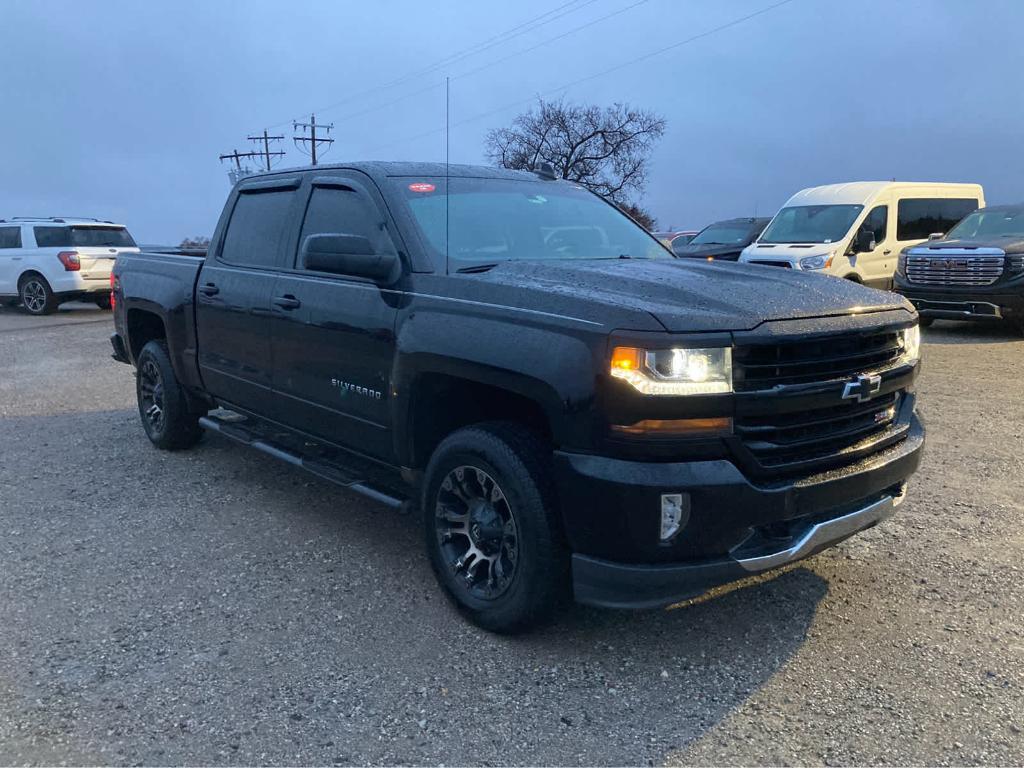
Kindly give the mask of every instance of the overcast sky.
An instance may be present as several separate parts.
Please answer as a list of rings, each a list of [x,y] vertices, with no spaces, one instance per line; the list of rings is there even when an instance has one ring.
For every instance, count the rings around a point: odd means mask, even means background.
[[[981,182],[990,203],[1024,201],[1024,45],[1024,0],[797,0],[634,65],[566,86],[765,8],[778,0],[508,0],[356,0],[325,2],[57,2],[0,0],[0,215],[86,215],[125,221],[141,242],[176,243],[188,235],[211,235],[229,186],[219,153],[250,149],[246,136],[268,127],[290,138],[292,120],[316,111],[318,120],[334,121],[336,143],[325,159],[443,159],[444,75],[451,75],[451,161],[483,163],[482,139],[488,129],[506,124],[538,94],[603,105],[619,101],[656,111],[667,119],[667,132],[653,154],[645,204],[663,225],[697,228],[719,217],[772,213],[798,188],[842,180],[891,179]],[[542,25],[414,78],[406,77],[560,7]],[[282,168],[306,162],[288,138]],[[570,30],[614,14],[577,32]]]

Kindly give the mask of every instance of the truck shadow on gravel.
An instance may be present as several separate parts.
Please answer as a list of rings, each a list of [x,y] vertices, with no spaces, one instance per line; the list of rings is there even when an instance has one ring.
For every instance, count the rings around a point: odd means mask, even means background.
[[[960,344],[1000,344],[1024,341],[1024,337],[1008,325],[997,322],[974,322],[974,323],[938,320],[932,327],[923,330],[923,343],[928,344],[955,345]]]
[[[0,620],[15,618],[0,645],[0,660],[21,649],[8,681],[19,690],[22,710],[3,713],[42,735],[59,726],[65,748],[35,741],[34,761],[97,762],[98,755],[74,752],[73,745],[104,744],[117,732],[118,752],[98,762],[178,764],[268,763],[627,764],[658,762],[711,730],[779,672],[803,645],[829,585],[801,566],[710,599],[666,612],[617,612],[573,606],[552,625],[522,637],[489,635],[464,621],[442,596],[421,548],[420,522],[212,435],[193,450],[169,454],[150,448],[131,410],[0,419],[0,440],[20,445],[0,468],[0,491],[47,487],[31,512],[1,504],[0,521],[10,534]],[[87,485],[95,466],[117,467],[117,485]],[[88,442],[93,464],[79,471],[72,460]],[[74,723],[59,719],[70,708],[77,712]]]

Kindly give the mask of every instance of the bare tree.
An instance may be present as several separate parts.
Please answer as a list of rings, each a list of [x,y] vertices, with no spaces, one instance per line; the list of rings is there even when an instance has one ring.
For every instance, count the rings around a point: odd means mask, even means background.
[[[179,245],[180,248],[205,248],[210,246],[210,238],[205,236],[196,236],[194,237],[187,237]]]
[[[515,118],[511,127],[491,130],[485,140],[485,150],[489,161],[506,168],[530,170],[545,162],[551,165],[557,176],[574,181],[621,206],[629,205],[632,196],[642,194],[646,181],[648,157],[654,144],[664,133],[665,121],[658,115],[622,104],[605,107],[575,105],[539,98],[537,107]]]

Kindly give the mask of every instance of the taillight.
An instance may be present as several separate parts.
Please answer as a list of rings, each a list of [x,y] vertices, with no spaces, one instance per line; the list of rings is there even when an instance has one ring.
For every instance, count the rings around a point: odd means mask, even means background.
[[[57,257],[64,266],[65,271],[79,271],[81,267],[79,256],[77,252],[73,251],[62,251],[57,254]]]
[[[115,309],[116,301],[115,291],[116,281],[115,275],[112,270],[109,278],[110,288],[110,300],[111,310]]]

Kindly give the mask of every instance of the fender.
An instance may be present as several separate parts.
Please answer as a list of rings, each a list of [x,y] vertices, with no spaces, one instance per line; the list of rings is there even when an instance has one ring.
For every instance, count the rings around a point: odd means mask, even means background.
[[[409,459],[413,421],[412,409],[418,379],[427,374],[435,373],[503,389],[537,403],[545,413],[554,441],[560,445],[586,444],[580,433],[588,432],[595,398],[594,360],[604,354],[604,334],[571,334],[565,327],[538,322],[511,323],[508,319],[495,317],[461,317],[457,332],[453,332],[451,314],[421,309],[401,317],[397,337],[397,352],[391,377],[393,418],[396,454],[405,462]]]

